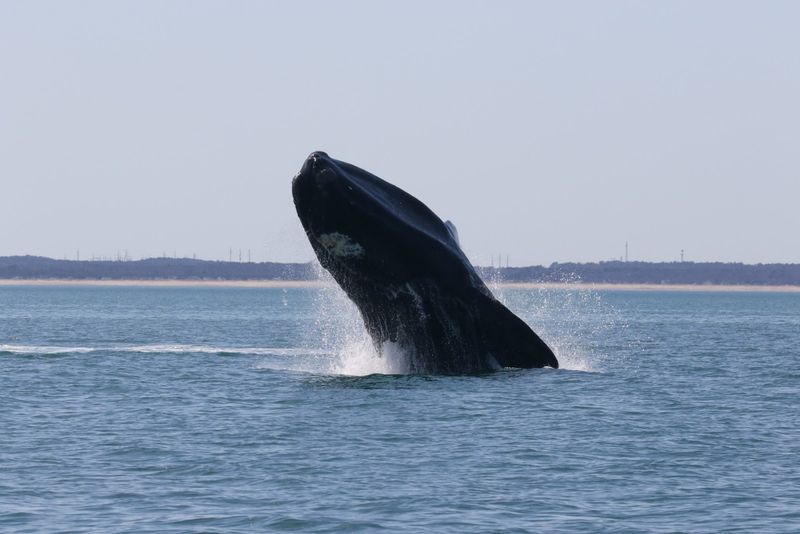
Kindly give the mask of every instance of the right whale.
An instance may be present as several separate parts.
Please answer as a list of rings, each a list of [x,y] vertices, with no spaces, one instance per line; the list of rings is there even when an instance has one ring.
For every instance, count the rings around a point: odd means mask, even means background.
[[[557,369],[558,362],[553,352],[528,325],[497,300],[479,277],[461,249],[454,226],[444,222],[419,200],[395,186],[353,165],[333,159],[323,152],[313,152],[291,183],[297,213],[319,261],[357,306],[369,334],[381,355],[386,342],[396,343],[408,357],[409,371],[414,373],[455,374],[482,372],[507,367],[529,368],[549,366]]]

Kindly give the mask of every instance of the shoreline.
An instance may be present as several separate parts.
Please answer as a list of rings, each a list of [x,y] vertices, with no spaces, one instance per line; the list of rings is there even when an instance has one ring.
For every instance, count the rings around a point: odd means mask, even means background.
[[[309,288],[329,286],[334,284],[320,280],[206,280],[160,279],[139,280],[135,279],[0,279],[0,286],[64,286],[129,287],[230,287],[253,288]],[[706,284],[702,285],[684,284],[599,283],[508,282],[496,284],[486,284],[490,287],[498,287],[510,289],[544,289],[600,291],[667,291],[700,292],[777,292],[800,293],[800,285],[740,285]]]

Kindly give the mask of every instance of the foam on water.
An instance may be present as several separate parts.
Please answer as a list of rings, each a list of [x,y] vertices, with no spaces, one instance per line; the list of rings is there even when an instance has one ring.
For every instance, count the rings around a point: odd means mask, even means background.
[[[115,350],[121,350],[125,352],[154,353],[172,353],[177,354],[196,353],[219,354],[256,355],[282,356],[315,355],[325,354],[324,350],[304,347],[246,347],[224,346],[213,346],[182,344],[154,344],[150,345],[139,345]]]
[[[97,347],[79,347],[57,346],[29,345],[5,344],[0,344],[0,354],[4,353],[9,354],[40,355],[52,355],[78,353],[90,353],[100,349]]]
[[[343,348],[330,368],[331,373],[354,376],[362,376],[374,374],[387,374],[396,375],[409,373],[408,357],[402,347],[393,343],[385,343],[380,354],[375,348],[371,340],[367,339]]]
[[[284,356],[323,355],[328,353],[320,349],[311,348],[259,347],[216,346],[181,344],[113,345],[114,344],[91,346],[60,346],[0,344],[0,353],[26,355],[88,354],[102,352],[112,352],[154,354],[219,354]]]

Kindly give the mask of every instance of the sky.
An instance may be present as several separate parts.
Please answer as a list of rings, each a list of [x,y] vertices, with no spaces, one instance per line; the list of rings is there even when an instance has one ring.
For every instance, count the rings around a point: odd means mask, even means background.
[[[462,246],[473,263],[486,265],[499,256],[513,266],[620,259],[628,241],[629,259],[648,261],[690,261],[800,262],[800,2],[513,2],[99,1],[53,2],[2,0],[0,14],[0,255],[34,254],[60,258],[179,256],[218,259],[250,255],[253,261],[309,261],[314,257],[294,212],[289,183],[309,152],[321,150],[372,172],[408,191],[458,227]]]

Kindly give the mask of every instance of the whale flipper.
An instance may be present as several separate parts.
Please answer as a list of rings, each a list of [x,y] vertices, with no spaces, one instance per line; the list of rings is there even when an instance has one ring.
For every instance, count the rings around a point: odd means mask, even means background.
[[[455,225],[452,221],[448,220],[446,222],[445,220],[445,225],[458,246],[460,247],[460,243],[459,236],[457,229]]]
[[[483,324],[491,326],[484,329],[487,346],[498,364],[505,367],[530,368],[548,366],[558,369],[558,360],[552,351],[526,323],[519,318],[501,303],[493,298],[484,296],[479,301],[479,312]]]

